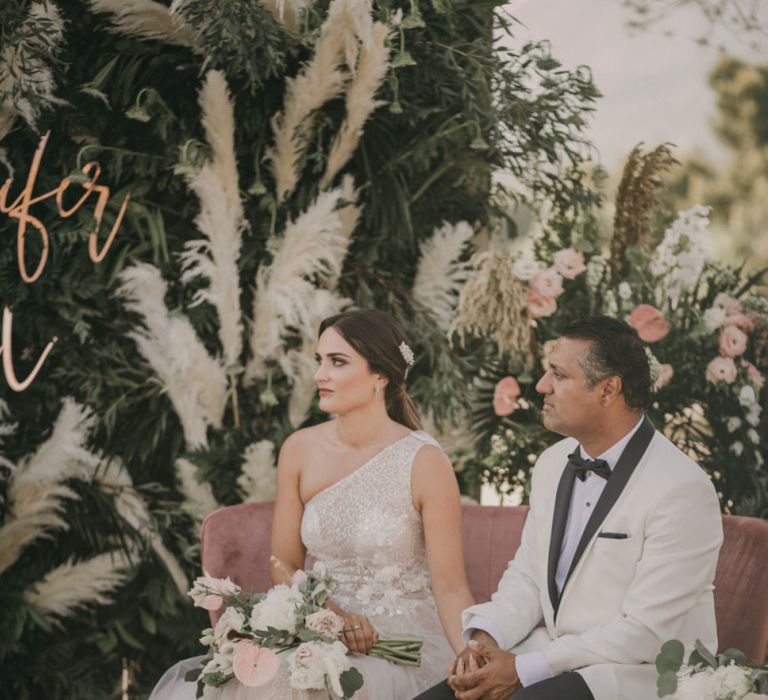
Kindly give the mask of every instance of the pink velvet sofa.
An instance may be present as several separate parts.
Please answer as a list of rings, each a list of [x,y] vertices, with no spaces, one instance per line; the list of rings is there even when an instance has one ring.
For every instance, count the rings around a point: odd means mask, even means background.
[[[717,568],[715,598],[719,643],[719,652],[731,647],[741,649],[754,662],[763,662],[768,655],[768,521],[738,516],[723,516],[724,540]],[[272,502],[243,504],[223,508],[206,517],[201,534],[201,556],[203,567],[208,574],[218,577],[229,576],[242,587],[265,590],[270,586],[269,571],[270,539],[273,506]],[[464,553],[467,576],[476,601],[489,600],[507,564],[518,548],[528,508],[464,505],[463,510]]]

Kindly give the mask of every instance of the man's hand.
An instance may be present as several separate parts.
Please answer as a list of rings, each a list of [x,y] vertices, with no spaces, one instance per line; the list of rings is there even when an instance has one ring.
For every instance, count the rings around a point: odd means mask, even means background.
[[[471,654],[469,661],[471,668],[462,675],[451,675],[448,679],[448,684],[454,691],[458,700],[504,700],[522,688],[516,669],[514,654],[499,649],[495,646],[489,646],[473,640],[468,647]],[[478,660],[477,664],[473,663],[475,656]]]
[[[474,655],[470,647],[466,647],[451,664],[448,673],[449,677],[455,675],[462,675],[469,670],[470,659],[474,659],[475,670],[486,662]],[[482,630],[474,630],[471,636],[471,640],[483,643],[487,647],[499,648],[492,636]]]

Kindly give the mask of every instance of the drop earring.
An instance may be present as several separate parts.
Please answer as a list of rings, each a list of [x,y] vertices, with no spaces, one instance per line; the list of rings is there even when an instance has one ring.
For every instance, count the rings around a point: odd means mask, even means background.
[[[379,397],[381,395],[381,391],[379,387],[377,385],[374,389],[374,395],[375,397]]]

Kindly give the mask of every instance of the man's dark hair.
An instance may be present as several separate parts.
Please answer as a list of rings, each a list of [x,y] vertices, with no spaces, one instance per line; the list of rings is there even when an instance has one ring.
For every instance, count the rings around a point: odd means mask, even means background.
[[[580,363],[586,375],[589,387],[593,387],[600,381],[610,376],[619,376],[622,381],[622,392],[628,408],[638,411],[646,409],[651,402],[652,384],[649,362],[644,345],[636,330],[625,322],[609,316],[596,316],[571,322],[562,329],[561,337],[589,341],[591,346],[584,359]]]

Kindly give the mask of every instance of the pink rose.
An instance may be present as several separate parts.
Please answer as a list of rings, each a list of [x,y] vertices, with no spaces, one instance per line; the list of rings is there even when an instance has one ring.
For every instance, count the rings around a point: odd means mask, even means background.
[[[750,362],[746,360],[742,359],[741,361],[741,365],[746,368],[749,376],[751,380],[755,383],[759,390],[763,388],[765,384],[765,378],[755,366]]]
[[[728,312],[723,323],[723,326],[734,326],[746,333],[748,333],[755,329],[755,319],[738,311],[736,312]]]
[[[247,687],[258,687],[266,684],[276,675],[280,665],[280,661],[276,654],[271,650],[248,641],[241,641],[236,646],[232,662],[234,674],[240,683]]]
[[[737,373],[737,368],[732,358],[726,357],[718,356],[708,364],[706,372],[706,380],[712,383],[717,383],[721,381],[731,384],[736,379]]]
[[[720,335],[719,344],[719,348],[721,355],[728,357],[735,357],[742,354],[746,350],[748,339],[747,335],[737,327],[733,325],[728,325],[723,328]]]
[[[535,273],[531,278],[530,283],[530,287],[544,297],[549,298],[556,298],[564,292],[562,284],[564,278],[553,268],[548,268]]]
[[[667,385],[671,380],[674,374],[673,366],[667,363],[659,365],[659,375],[653,385],[653,389],[657,391]]]
[[[668,335],[670,328],[670,324],[659,310],[652,306],[647,304],[640,304],[631,313],[628,320],[629,324],[635,328],[638,332],[639,336],[644,342],[651,343],[659,341]]]
[[[505,416],[511,414],[515,409],[515,403],[521,392],[518,382],[514,377],[508,376],[499,381],[496,386],[494,392],[493,406],[496,416]]]
[[[552,315],[557,310],[557,304],[554,298],[544,296],[531,287],[526,292],[526,302],[528,314],[531,319],[543,318]]]
[[[584,254],[572,248],[568,248],[559,251],[554,254],[554,269],[563,277],[570,280],[574,279],[586,270],[584,263]]]
[[[220,609],[224,602],[222,596],[216,595],[207,595],[194,600],[194,605],[209,611],[215,611]]]

